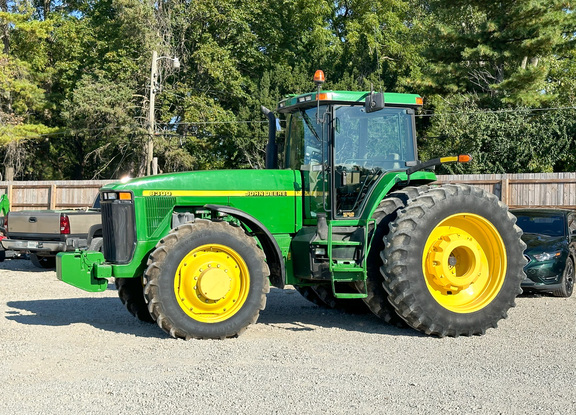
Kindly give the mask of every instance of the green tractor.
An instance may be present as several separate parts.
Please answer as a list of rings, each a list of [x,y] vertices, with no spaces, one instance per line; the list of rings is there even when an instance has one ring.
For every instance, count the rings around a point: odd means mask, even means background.
[[[292,284],[305,298],[321,306],[356,312],[369,310],[390,324],[409,326],[435,336],[477,335],[496,325],[513,305],[524,275],[524,245],[513,215],[495,196],[471,185],[432,185],[436,178],[432,167],[445,162],[468,162],[469,156],[446,157],[425,162],[418,162],[415,131],[415,112],[423,105],[419,95],[321,90],[324,75],[319,71],[315,77],[317,91],[288,97],[279,103],[277,111],[286,117],[285,139],[276,141],[276,119],[271,111],[262,108],[269,120],[266,170],[194,171],[145,177],[108,185],[100,189],[103,230],[102,252],[82,251],[58,254],[56,275],[63,281],[87,291],[104,291],[108,286],[108,278],[114,277],[119,296],[129,311],[143,321],[154,321],[174,338],[224,338],[237,336],[258,319],[271,285],[281,288]]]

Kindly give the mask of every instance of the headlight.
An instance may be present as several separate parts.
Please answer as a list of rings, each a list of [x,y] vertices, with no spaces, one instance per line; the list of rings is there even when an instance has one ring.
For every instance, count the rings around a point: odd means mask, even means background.
[[[534,254],[534,258],[538,261],[545,261],[553,259],[558,257],[561,255],[561,251],[556,251],[554,252],[547,252],[535,255]]]

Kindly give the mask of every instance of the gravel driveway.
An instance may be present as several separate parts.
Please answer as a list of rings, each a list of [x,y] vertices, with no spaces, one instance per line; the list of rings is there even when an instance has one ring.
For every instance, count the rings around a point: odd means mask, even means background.
[[[259,321],[237,339],[181,341],[169,338],[156,325],[139,322],[124,309],[114,289],[92,295],[57,281],[55,272],[36,269],[27,260],[8,260],[0,264],[0,383],[2,387],[0,414],[172,414],[176,413],[293,414],[576,414],[576,296],[568,299],[530,296],[519,298],[508,319],[482,337],[430,338],[413,330],[390,327],[371,315],[348,315],[337,311],[322,309],[308,302],[292,289],[272,289]]]

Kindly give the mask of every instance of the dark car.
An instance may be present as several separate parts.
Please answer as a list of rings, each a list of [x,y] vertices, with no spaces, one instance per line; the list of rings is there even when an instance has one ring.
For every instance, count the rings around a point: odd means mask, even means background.
[[[527,245],[525,255],[528,262],[524,269],[527,277],[522,283],[523,292],[539,291],[551,293],[556,296],[563,297],[570,297],[573,291],[575,271],[576,247],[576,212],[571,210],[553,209],[514,209],[510,211],[518,218],[517,224],[524,232],[522,238]]]

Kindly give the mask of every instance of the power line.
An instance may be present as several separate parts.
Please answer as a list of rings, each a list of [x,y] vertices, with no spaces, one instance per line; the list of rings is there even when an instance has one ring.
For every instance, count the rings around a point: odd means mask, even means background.
[[[419,118],[430,117],[437,117],[455,115],[468,115],[494,113],[494,114],[503,113],[519,113],[540,112],[551,111],[576,110],[576,107],[571,106],[569,107],[530,108],[514,109],[490,110],[462,111],[458,112],[418,114],[414,116]],[[24,139],[31,139],[52,137],[104,131],[106,130],[133,129],[132,134],[146,135],[146,132],[137,132],[137,129],[143,129],[144,127],[140,125],[135,125],[131,126],[123,126],[66,130],[55,132],[21,137]],[[268,120],[232,120],[230,121],[208,121],[167,123],[156,123],[156,125],[163,126],[184,126],[207,125],[242,124],[267,124]],[[280,120],[280,122],[285,122],[285,120]],[[0,133],[3,131],[0,128]]]
[[[158,125],[176,125],[180,126],[180,125],[184,126],[191,125],[200,125],[223,124],[242,124],[261,123],[266,123],[267,125],[268,121],[267,120],[259,121],[256,120],[252,121],[248,121],[239,120],[235,121],[217,121],[195,122],[189,122],[167,123],[155,123]]]
[[[512,113],[535,112],[553,111],[564,110],[575,110],[576,107],[551,107],[549,108],[530,108],[493,110],[481,110],[457,112],[437,113],[421,114],[417,114],[416,117],[432,117],[437,116],[460,115],[472,115],[477,114],[496,113]]]

